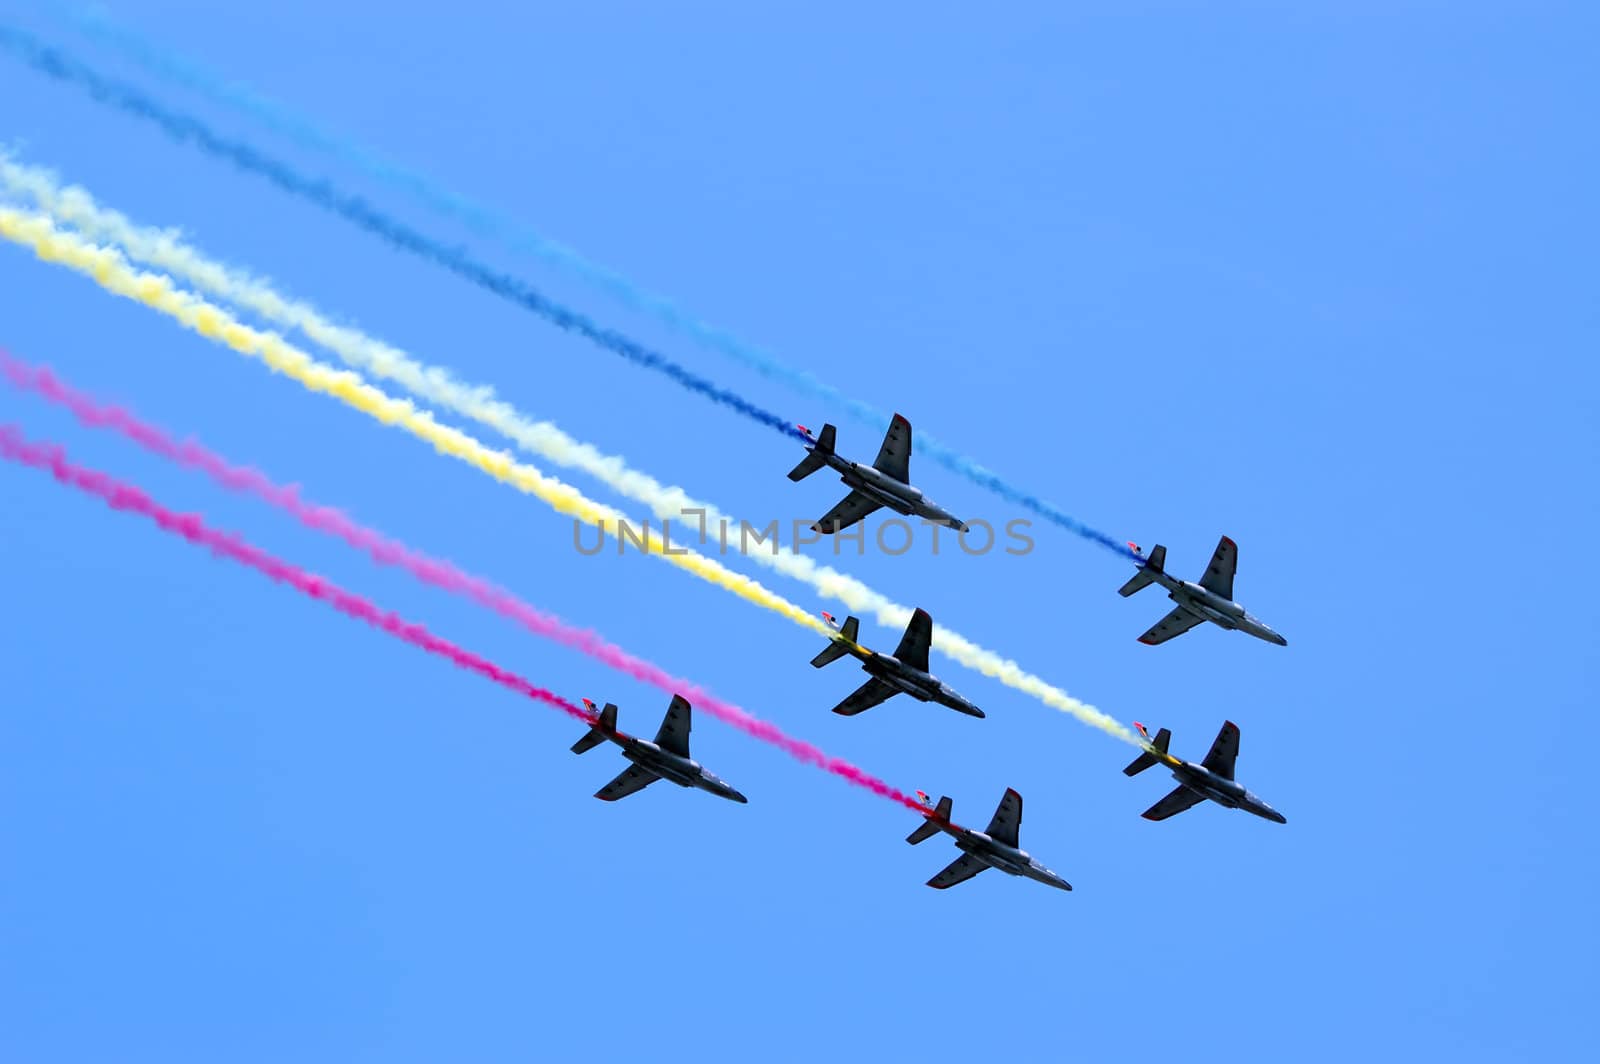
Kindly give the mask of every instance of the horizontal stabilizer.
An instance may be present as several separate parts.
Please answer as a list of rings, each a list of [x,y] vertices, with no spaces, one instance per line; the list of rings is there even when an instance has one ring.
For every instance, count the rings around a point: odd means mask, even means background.
[[[906,839],[909,844],[917,845],[938,834],[941,829],[940,821],[948,824],[953,806],[952,798],[945,796],[940,799],[936,808],[925,822],[917,827]]]
[[[610,734],[615,734],[618,709],[615,704],[607,703],[588,733],[579,739],[571,748],[572,752],[581,755],[604,743]]]
[[[807,454],[788,474],[788,478],[792,481],[800,481],[822,468],[826,465],[825,459],[813,450]]]
[[[1133,595],[1155,581],[1152,574],[1164,572],[1166,549],[1163,545],[1157,545],[1152,550],[1139,569],[1119,590],[1119,594],[1124,597]]]
[[[1142,752],[1138,757],[1123,770],[1126,776],[1134,776],[1158,763],[1159,757],[1147,750]],[[1157,733],[1151,745],[1162,754],[1166,754],[1170,743],[1171,734],[1169,729],[1162,728]]]
[[[812,659],[811,663],[814,667],[821,668],[839,659],[850,652],[845,642],[835,639]],[[855,644],[859,631],[859,619],[853,616],[849,616],[839,630],[839,638]]]
[[[1139,569],[1119,590],[1119,596],[1128,597],[1136,593],[1154,582],[1154,578],[1144,569]]]
[[[833,454],[837,429],[832,424],[826,424],[814,442],[813,448],[787,476],[793,481],[799,481],[826,466],[826,456]]]
[[[571,751],[576,754],[583,754],[602,744],[605,740],[605,735],[597,729],[592,729],[571,746]]]

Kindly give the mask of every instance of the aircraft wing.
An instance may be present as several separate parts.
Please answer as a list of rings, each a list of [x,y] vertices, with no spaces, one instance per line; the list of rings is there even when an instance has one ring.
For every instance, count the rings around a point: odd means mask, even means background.
[[[878,455],[873,464],[876,469],[901,482],[909,484],[909,461],[912,444],[912,433],[909,421],[897,413],[893,418]]]
[[[991,838],[1013,847],[1019,847],[1018,839],[1022,814],[1022,796],[1013,789],[1008,789],[1002,799],[986,831]]]
[[[1184,786],[1179,786],[1142,814],[1143,818],[1154,821],[1163,820],[1186,810],[1204,800],[1204,796],[1199,793]]]
[[[929,651],[931,643],[932,629],[931,617],[925,610],[917,609],[913,614],[906,630],[894,654],[898,660],[923,672],[927,672],[929,668]]]
[[[689,757],[689,736],[691,728],[691,707],[689,702],[680,695],[675,695],[655,738],[656,744],[666,751],[686,758]]]
[[[811,526],[814,530],[824,532],[836,532],[853,525],[881,507],[881,504],[858,491],[853,491]]]
[[[872,678],[836,706],[832,712],[843,715],[855,715],[880,704],[897,693],[897,688],[876,678]]]
[[[1158,645],[1184,633],[1203,622],[1204,618],[1179,606],[1173,609],[1139,638],[1139,642],[1149,645]]]
[[[1228,536],[1222,536],[1206,571],[1199,582],[1202,587],[1231,601],[1233,597],[1233,586],[1237,563],[1237,546]]]
[[[986,864],[969,854],[963,854],[929,880],[927,885],[936,889],[946,889],[971,878],[986,868]]]
[[[660,778],[652,772],[637,765],[632,765],[595,793],[595,797],[605,801],[615,801],[637,792]]]
[[[1235,764],[1239,746],[1239,729],[1232,721],[1226,721],[1222,727],[1203,761],[1202,766],[1229,780],[1234,778]]]

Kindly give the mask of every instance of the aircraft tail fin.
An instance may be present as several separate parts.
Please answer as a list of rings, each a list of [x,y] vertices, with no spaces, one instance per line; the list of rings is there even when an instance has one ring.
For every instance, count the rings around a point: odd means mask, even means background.
[[[1166,549],[1163,545],[1157,545],[1152,550],[1139,569],[1119,590],[1119,594],[1124,597],[1131,596],[1155,581],[1152,572],[1163,573]],[[1137,547],[1130,543],[1136,551]]]
[[[1131,777],[1157,764],[1159,759],[1156,755],[1147,750],[1142,752],[1138,757],[1123,770],[1125,774]],[[1151,746],[1162,754],[1166,754],[1170,743],[1171,733],[1169,729],[1161,728],[1151,742]]]
[[[847,655],[849,651],[846,645],[838,640],[833,640],[811,660],[811,664],[817,668],[821,668]],[[839,629],[840,637],[852,643],[856,643],[859,629],[859,619],[850,615]]]
[[[825,424],[821,432],[815,439],[813,448],[787,476],[793,481],[799,481],[826,466],[826,456],[834,453],[836,427],[831,424]]]
[[[611,734],[615,734],[618,708],[612,703],[607,703],[605,707],[601,710],[595,723],[588,732],[571,747],[572,752],[580,755],[602,744]]]
[[[947,796],[942,796],[936,808],[923,823],[916,828],[906,839],[909,844],[917,845],[938,834],[941,829],[939,821],[948,823],[950,818],[953,806],[952,799]]]

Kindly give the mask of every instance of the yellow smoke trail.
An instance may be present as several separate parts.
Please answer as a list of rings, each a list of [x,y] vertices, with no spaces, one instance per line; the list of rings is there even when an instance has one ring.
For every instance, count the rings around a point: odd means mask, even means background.
[[[132,270],[118,253],[56,231],[46,218],[0,208],[0,236],[32,248],[42,260],[65,265],[91,277],[104,288],[173,317],[182,324],[245,355],[255,357],[314,392],[329,395],[387,425],[395,425],[433,445],[440,452],[462,460],[501,481],[537,497],[558,511],[604,530],[626,520],[620,512],[590,500],[571,487],[482,444],[462,432],[439,424],[409,401],[396,399],[365,383],[356,372],[323,366],[276,335],[245,326],[217,307],[175,288],[167,277]],[[646,551],[826,636],[830,631],[820,620],[746,577],[694,552],[682,554],[646,530]]]
[[[100,209],[85,190],[59,188],[46,172],[0,159],[0,183],[35,200],[61,220],[122,244],[135,258],[179,272],[196,284],[278,323],[296,328],[352,364],[397,381],[412,393],[492,427],[521,446],[567,466],[583,469],[620,493],[651,506],[661,517],[679,518],[685,510],[704,511],[705,528],[743,524],[675,488],[669,488],[545,422],[532,422],[485,387],[460,384],[442,369],[417,363],[404,353],[349,328],[334,325],[308,305],[282,297],[267,285],[200,256],[170,233],[135,226],[120,214]],[[134,298],[295,378],[310,389],[326,391],[387,423],[398,421],[439,448],[604,530],[604,521],[621,522],[622,514],[587,499],[571,487],[525,467],[367,385],[356,375],[323,367],[273,334],[257,332],[227,318],[221,310],[174,289],[167,278],[133,272],[117,254],[56,230],[48,220],[35,215],[0,211],[0,231],[48,260],[62,262],[92,276],[108,290]],[[937,624],[933,646],[957,661],[1130,743],[1137,741],[1118,721],[1024,670],[1015,663]],[[890,626],[903,629],[912,612],[851,577],[795,553],[758,550],[748,556]],[[652,535],[646,550],[819,632],[829,631],[809,614],[756,583],[699,554],[663,553]],[[364,397],[367,405],[314,382],[343,376],[354,379],[351,394]],[[131,287],[135,282],[163,284],[161,301],[153,301]],[[218,314],[229,324],[210,333],[198,323]],[[304,367],[307,377],[292,372],[274,358]],[[380,410],[404,411],[414,425]]]

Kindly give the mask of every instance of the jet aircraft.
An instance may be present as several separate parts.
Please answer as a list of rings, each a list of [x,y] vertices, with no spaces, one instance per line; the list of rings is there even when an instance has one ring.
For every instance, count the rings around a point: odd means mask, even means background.
[[[1127,598],[1154,582],[1160,584],[1178,605],[1138,639],[1146,645],[1157,645],[1184,633],[1207,620],[1229,630],[1240,630],[1258,638],[1279,645],[1287,645],[1286,639],[1249,614],[1232,598],[1238,548],[1231,538],[1222,536],[1205,573],[1198,583],[1174,578],[1164,571],[1166,548],[1158,544],[1146,559],[1138,545],[1130,542],[1129,546],[1140,558],[1138,571],[1119,589],[1119,594]]]
[[[848,617],[842,627],[835,625],[833,616],[823,612],[824,619],[836,630],[831,642],[810,661],[814,667],[821,668],[849,654],[861,660],[863,668],[872,678],[833,708],[833,713],[853,716],[881,703],[896,694],[905,693],[920,701],[933,701],[971,716],[983,718],[984,712],[928,671],[932,629],[931,617],[925,610],[916,609],[894,654],[887,655],[868,649],[857,642],[859,622],[855,616]]]
[[[951,835],[962,855],[928,881],[927,886],[944,889],[971,878],[986,868],[995,868],[1010,875],[1026,877],[1063,890],[1073,890],[1070,884],[1019,848],[1018,838],[1022,813],[1022,797],[1015,789],[1007,789],[986,831],[980,832],[954,824],[950,819],[953,802],[949,797],[941,797],[937,806],[924,814],[926,820],[907,837],[907,842],[915,846],[941,832]]]
[[[681,696],[675,695],[653,742],[627,735],[616,728],[617,706],[609,702],[596,715],[594,703],[587,699],[582,700],[594,716],[590,731],[571,746],[574,753],[583,754],[608,740],[617,744],[631,765],[595,794],[596,798],[611,802],[630,795],[662,778],[683,787],[695,787],[736,802],[747,803],[746,797],[724,781],[707,771],[690,757],[691,704]]]
[[[1133,776],[1159,763],[1171,768],[1179,786],[1141,815],[1146,819],[1156,821],[1171,817],[1207,799],[1229,808],[1239,808],[1260,817],[1280,823],[1287,823],[1284,816],[1234,781],[1235,763],[1239,747],[1239,728],[1229,720],[1223,725],[1205,758],[1197,765],[1168,754],[1171,732],[1163,727],[1152,740],[1143,725],[1134,722],[1144,740],[1145,750],[1123,770],[1126,775]]]
[[[851,526],[884,505],[902,515],[924,518],[963,531],[968,528],[965,523],[940,507],[909,482],[909,460],[912,448],[912,432],[909,420],[895,413],[876,459],[870,467],[841,458],[835,451],[836,427],[827,423],[818,437],[803,426],[797,426],[806,438],[807,455],[787,476],[793,481],[799,481],[827,465],[840,473],[841,481],[853,490],[810,528],[817,532],[834,533]]]

